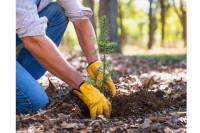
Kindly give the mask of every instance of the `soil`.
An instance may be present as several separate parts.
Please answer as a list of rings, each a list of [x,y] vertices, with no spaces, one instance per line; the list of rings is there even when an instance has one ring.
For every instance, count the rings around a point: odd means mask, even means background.
[[[88,132],[114,132],[119,133],[123,132],[132,133],[139,133],[158,132],[162,133],[177,132],[186,132],[186,87],[186,61],[185,59],[168,61],[169,60],[162,60],[140,57],[124,57],[120,55],[112,55],[110,57],[115,65],[116,70],[119,74],[117,78],[114,81],[117,88],[117,96],[109,100],[112,102],[112,112],[111,116],[108,120],[102,116],[99,116],[95,119],[90,119],[88,109],[79,98],[72,93],[70,87],[49,73],[45,74],[45,76],[38,81],[44,88],[49,96],[51,102],[46,108],[33,114],[23,115],[19,113],[16,116],[16,124],[17,132],[59,132],[57,133],[72,132],[76,133],[79,132],[83,133]],[[83,75],[86,73],[85,68],[87,66],[85,58],[75,55],[67,58]],[[125,67],[131,69],[125,69],[121,67],[122,63]],[[82,65],[77,65],[81,61],[83,61]]]

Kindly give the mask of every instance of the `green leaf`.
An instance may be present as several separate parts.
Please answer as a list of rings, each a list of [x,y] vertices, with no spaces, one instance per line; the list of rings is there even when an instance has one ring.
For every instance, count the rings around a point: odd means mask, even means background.
[[[85,82],[89,83],[90,84],[94,84],[96,80],[95,78],[90,77],[86,77]]]

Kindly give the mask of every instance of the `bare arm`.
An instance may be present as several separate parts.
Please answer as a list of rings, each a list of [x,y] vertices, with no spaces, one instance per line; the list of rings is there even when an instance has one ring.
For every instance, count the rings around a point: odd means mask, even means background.
[[[85,55],[87,59],[88,63],[90,63],[97,60],[100,60],[100,57],[98,53],[92,53],[95,49],[96,48],[93,41],[91,40],[96,39],[96,36],[92,25],[89,19],[84,19],[73,23],[78,39],[83,52],[84,52]]]
[[[50,39],[46,36],[34,36],[30,37],[26,37],[22,38],[22,39],[24,46],[37,60],[39,62],[50,72],[68,84],[74,88],[78,88],[81,83],[83,82],[83,78],[80,73],[77,72],[64,58],[58,49]]]

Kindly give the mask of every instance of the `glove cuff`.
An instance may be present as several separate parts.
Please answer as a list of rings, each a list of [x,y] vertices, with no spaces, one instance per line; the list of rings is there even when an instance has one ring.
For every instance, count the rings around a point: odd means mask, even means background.
[[[88,67],[93,63],[97,61],[98,61],[100,60],[96,60],[88,64]]]
[[[98,60],[92,62],[87,66],[87,70],[88,69],[92,67],[97,65],[97,66],[102,64],[102,61]]]
[[[86,92],[87,89],[87,93],[89,92],[93,92],[94,90],[100,92],[99,90],[92,85],[87,82],[84,82],[80,85],[79,90],[82,94],[83,93]]]
[[[79,86],[78,88],[73,88],[72,91],[73,93],[75,89],[77,91],[81,93],[82,93],[80,89],[80,88],[85,82],[84,80]]]
[[[86,82],[84,81],[79,85],[78,89],[80,89],[80,87]]]

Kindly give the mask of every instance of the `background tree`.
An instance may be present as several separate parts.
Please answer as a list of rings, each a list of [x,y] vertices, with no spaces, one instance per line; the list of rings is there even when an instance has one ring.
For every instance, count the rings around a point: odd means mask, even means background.
[[[125,43],[126,43],[127,38],[126,33],[127,35],[124,25],[124,21],[123,23],[124,19],[123,21],[124,17],[124,10],[122,10],[122,5],[123,5],[122,1],[124,0],[119,0],[118,3],[118,13],[119,21],[120,35],[120,43],[121,45]]]
[[[182,36],[184,41],[184,45],[186,48],[187,44],[187,21],[186,18],[187,20],[186,11],[186,0],[179,0],[180,4],[179,9],[178,8],[176,5],[175,0],[173,0],[173,3],[175,11],[179,18],[183,29]]]
[[[155,31],[153,26],[154,25],[154,21],[155,19],[153,15],[153,6],[152,8],[153,4],[153,0],[149,0],[149,5],[150,3],[149,10],[149,36],[148,49],[151,49],[152,48],[154,39],[153,40],[154,32]]]
[[[164,42],[165,44],[165,28],[166,18],[167,4],[168,1],[166,0],[160,0],[161,14],[161,25],[162,23],[161,32],[161,47],[164,47],[165,46]]]
[[[136,54],[131,52],[135,49],[158,48],[177,48],[184,49],[184,41],[186,47],[186,4],[184,0],[97,0],[82,0],[84,6],[89,7],[95,12],[91,20],[97,34],[98,34],[100,30],[99,23],[99,18],[104,15],[108,16],[109,21],[109,25],[108,23],[110,33],[109,36],[109,40],[117,43],[118,44],[115,48],[115,50],[124,54]],[[77,44],[78,44],[77,37],[72,25],[69,22],[68,29],[61,44],[70,45],[69,49],[73,48],[77,50],[80,50]]]
[[[148,49],[151,49],[153,45],[154,39],[154,35],[156,28],[156,21],[155,12],[156,12],[155,8],[152,7],[156,5],[152,5],[154,4],[154,1],[153,0],[149,0],[150,7],[149,8],[149,38],[148,45]]]
[[[99,15],[98,13],[99,18],[100,18],[104,15],[108,17],[110,32],[109,36],[110,40],[115,42],[117,45],[115,47],[115,52],[116,52],[120,53],[121,51],[121,47],[119,42],[118,27],[117,21],[118,11],[118,5],[117,7],[118,3],[117,0],[100,0],[99,7]]]
[[[149,11],[149,36],[148,49],[151,49],[153,42],[153,33],[152,35],[153,31],[153,26],[152,19],[153,21],[152,10],[152,0],[149,0],[150,4]]]

